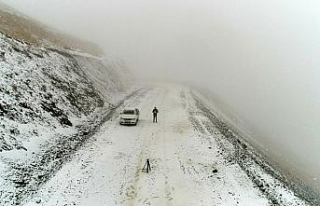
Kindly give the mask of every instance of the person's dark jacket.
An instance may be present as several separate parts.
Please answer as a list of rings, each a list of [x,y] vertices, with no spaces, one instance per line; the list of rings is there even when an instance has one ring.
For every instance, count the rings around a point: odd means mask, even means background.
[[[154,108],[152,112],[153,114],[157,114],[158,113],[158,109]]]

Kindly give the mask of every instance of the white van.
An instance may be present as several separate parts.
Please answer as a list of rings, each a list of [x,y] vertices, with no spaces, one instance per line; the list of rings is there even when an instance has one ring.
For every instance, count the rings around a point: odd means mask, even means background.
[[[139,119],[139,109],[135,108],[125,108],[120,114],[120,119],[119,123],[122,125],[123,124],[131,124],[136,125]]]

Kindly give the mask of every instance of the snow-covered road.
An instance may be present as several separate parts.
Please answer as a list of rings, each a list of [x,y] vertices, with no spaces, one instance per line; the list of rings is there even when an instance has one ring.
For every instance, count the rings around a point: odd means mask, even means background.
[[[81,149],[76,152],[71,160],[47,182],[25,206],[42,205],[49,206],[76,205],[87,206],[91,205],[100,206],[125,205],[170,205],[174,206],[215,205],[226,205],[261,206],[270,204],[268,199],[251,180],[238,164],[228,163],[219,150],[215,135],[220,135],[207,131],[202,122],[208,120],[198,109],[192,96],[187,88],[170,85],[159,85],[145,93],[136,95],[125,101],[124,107],[138,107],[141,112],[137,126],[120,126],[118,120],[119,108],[112,120],[105,123],[97,134]],[[152,123],[152,109],[155,105],[159,108],[158,123]],[[151,173],[141,172],[147,158],[151,160]]]

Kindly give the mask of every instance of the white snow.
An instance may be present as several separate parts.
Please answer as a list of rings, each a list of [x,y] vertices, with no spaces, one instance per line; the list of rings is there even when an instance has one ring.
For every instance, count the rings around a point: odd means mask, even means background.
[[[152,90],[147,87],[124,101],[111,120],[105,123],[100,130],[81,148],[72,157],[50,180],[46,182],[34,196],[30,196],[23,202],[25,206],[42,205],[48,206],[59,205],[95,206],[130,205],[227,205],[260,206],[272,204],[266,195],[247,174],[252,174],[265,182],[272,197],[280,201],[282,205],[308,205],[257,164],[250,162],[245,170],[236,161],[228,161],[229,157],[236,155],[234,146],[213,125],[209,132],[207,123],[211,120],[199,110],[188,88],[174,85],[155,85]],[[40,158],[42,153],[65,135],[72,136],[77,132],[75,127],[63,127],[50,114],[43,111],[36,111],[40,118],[30,119],[25,110],[16,105],[26,102],[34,108],[39,108],[43,99],[39,96],[48,93],[41,90],[41,85],[45,85],[53,94],[52,101],[65,111],[74,125],[80,125],[86,121],[99,121],[103,113],[108,113],[108,108],[118,104],[128,92],[126,84],[131,84],[132,80],[123,63],[118,60],[103,59],[76,51],[70,59],[57,51],[47,50],[43,48],[34,48],[22,43],[0,36],[0,50],[5,52],[4,61],[0,61],[0,85],[8,91],[0,93],[0,103],[14,107],[10,110],[21,111],[21,122],[1,117],[0,131],[4,142],[28,148],[28,151],[20,150],[3,151],[0,155],[0,169],[1,203],[9,205],[12,197],[17,190],[13,183],[15,176],[7,177],[14,164],[26,165],[31,169],[30,161]],[[105,105],[104,110],[96,110],[88,115],[75,110],[65,97],[65,93],[51,85],[48,74],[70,84],[76,84],[79,94],[85,89],[87,77],[103,97]],[[120,126],[118,122],[118,113],[125,107],[139,108],[141,112],[138,126]],[[158,123],[153,123],[151,110],[155,106],[159,108]],[[152,169],[150,173],[141,172],[146,160],[150,159]],[[40,168],[46,172],[51,171],[52,161]],[[78,64],[84,74],[72,71],[74,64]],[[18,128],[19,135],[10,134],[12,128]],[[28,184],[38,178],[38,173],[34,173]],[[14,93],[14,85],[24,94]],[[40,98],[34,98],[35,92]],[[219,116],[224,117],[222,113],[217,112]],[[26,85],[26,80],[33,80]],[[221,150],[221,144],[226,151]]]
[[[50,148],[59,148],[57,142],[79,135],[83,126],[98,124],[102,117],[128,93],[129,74],[122,71],[121,65],[84,53],[71,54],[64,50],[41,48],[17,41],[0,33],[0,151],[0,164],[7,165],[0,168],[0,205],[11,205],[20,200],[13,200],[20,192],[31,193],[26,188],[18,186],[14,183],[15,179],[27,177],[22,184],[26,182],[33,187],[37,187],[38,174],[46,177],[51,170],[49,168],[52,163],[40,159],[46,154],[50,155]],[[73,125],[66,125],[60,121],[61,112]],[[105,86],[101,91],[94,86],[99,84],[98,79],[103,79]],[[54,108],[59,112],[53,115]],[[86,73],[91,73],[90,79]],[[103,98],[102,91],[104,95],[109,98]],[[73,145],[72,140],[67,143]],[[41,174],[36,173],[37,168]],[[46,104],[48,109],[43,109]],[[40,164],[49,164],[45,166]]]
[[[107,122],[88,144],[76,153],[71,161],[66,164],[56,175],[43,186],[40,190],[25,206],[43,205],[47,206],[60,205],[74,205],[83,206],[94,205],[98,206],[109,205],[206,205],[227,205],[258,206],[269,205],[268,200],[254,184],[238,164],[228,164],[219,152],[215,138],[208,132],[202,133],[194,127],[202,127],[191,124],[190,114],[194,114],[193,118],[207,119],[199,113],[187,89],[170,85],[166,86],[160,85],[143,95],[135,96],[125,102],[124,107],[138,107],[141,112],[138,126],[120,126],[116,114],[111,121]],[[152,115],[151,110],[155,105],[159,108],[158,123],[152,123]],[[149,157],[152,169],[150,173],[141,172],[147,158]],[[218,169],[216,173],[212,173],[214,169]],[[184,97],[180,95],[183,91]]]

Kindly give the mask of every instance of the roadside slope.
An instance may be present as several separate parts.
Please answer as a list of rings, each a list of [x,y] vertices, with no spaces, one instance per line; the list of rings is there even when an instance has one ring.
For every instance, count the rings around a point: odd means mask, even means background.
[[[223,101],[219,101],[213,94],[206,90],[197,88],[193,90],[192,94],[196,100],[198,106],[211,122],[210,124],[216,125],[217,130],[223,134],[228,140],[234,149],[235,153],[233,160],[237,162],[260,189],[263,192],[271,198],[275,204],[283,204],[287,201],[283,191],[288,191],[289,193],[293,193],[300,198],[306,200],[312,205],[320,205],[320,196],[318,190],[312,187],[302,177],[305,175],[299,176],[296,167],[298,166],[287,167],[278,163],[279,159],[272,155],[273,151],[272,148],[260,143],[252,137],[252,133],[243,127],[244,123],[240,119],[231,109],[223,105]],[[224,145],[220,144],[222,150]]]
[[[125,95],[130,86],[130,74],[124,75],[125,67],[118,67],[111,69],[99,58],[89,54],[75,55],[70,51],[54,49],[49,49],[28,44],[4,35],[0,33],[0,147],[0,205],[7,205],[17,204],[26,196],[33,192],[55,172],[68,159],[69,155],[82,145],[96,129]],[[91,76],[96,78],[88,78],[89,68],[94,68],[97,64],[104,74],[92,72]],[[107,86],[103,88],[99,88],[96,81],[98,76],[103,79]],[[83,64],[80,59],[87,59]],[[104,98],[107,93],[109,98]]]

